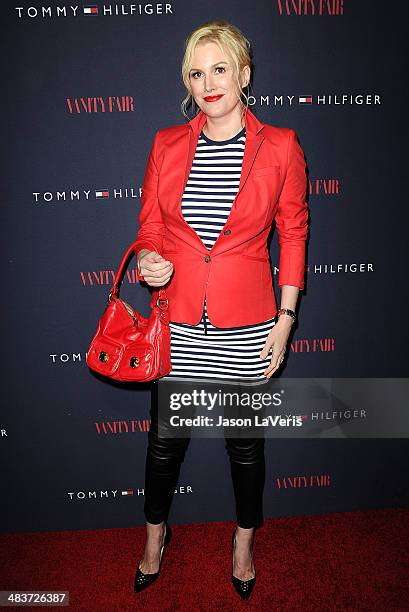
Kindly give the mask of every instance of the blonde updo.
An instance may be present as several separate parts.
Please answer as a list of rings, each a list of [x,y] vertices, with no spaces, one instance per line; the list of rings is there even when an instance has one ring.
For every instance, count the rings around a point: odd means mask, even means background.
[[[248,103],[248,97],[242,88],[238,77],[245,66],[252,68],[251,52],[250,43],[239,29],[226,21],[220,20],[207,22],[193,30],[184,43],[184,54],[182,62],[182,77],[186,90],[186,95],[181,104],[181,113],[189,120],[191,119],[187,112],[187,106],[191,103],[195,105],[190,84],[189,74],[192,67],[192,59],[195,48],[199,43],[212,42],[216,43],[231,62],[233,67],[233,77],[236,82],[238,96],[243,107],[243,113]],[[251,87],[249,83],[247,87]],[[198,109],[195,114],[200,110]]]

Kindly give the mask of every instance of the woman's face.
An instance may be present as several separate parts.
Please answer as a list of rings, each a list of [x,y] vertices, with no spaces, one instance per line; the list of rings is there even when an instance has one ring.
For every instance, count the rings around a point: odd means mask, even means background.
[[[233,67],[230,61],[222,52],[218,45],[212,41],[196,45],[192,60],[192,67],[189,73],[189,78],[194,99],[196,103],[203,112],[210,117],[221,117],[230,113],[240,102],[236,85],[233,76]],[[242,71],[241,82],[242,87],[248,83],[250,70],[247,65]]]

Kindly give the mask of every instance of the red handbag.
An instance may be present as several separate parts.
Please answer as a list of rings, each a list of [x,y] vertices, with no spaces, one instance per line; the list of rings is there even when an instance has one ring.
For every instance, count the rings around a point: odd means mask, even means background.
[[[98,373],[118,381],[127,382],[146,382],[160,378],[169,373],[171,369],[170,350],[170,336],[168,302],[165,289],[160,287],[156,303],[147,319],[134,310],[132,306],[119,297],[119,287],[127,259],[134,249],[134,242],[128,248],[123,257],[107,300],[107,304],[98,324],[97,330],[92,340],[86,356],[86,362],[90,369]]]

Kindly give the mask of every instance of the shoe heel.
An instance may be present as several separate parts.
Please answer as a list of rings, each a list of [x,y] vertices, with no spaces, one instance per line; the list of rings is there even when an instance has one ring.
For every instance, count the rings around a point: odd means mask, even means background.
[[[164,542],[161,548],[160,555],[159,571],[161,564],[163,555],[165,550],[169,544],[171,540],[172,536],[172,531],[170,525],[169,526],[166,522],[166,530]]]
[[[160,550],[160,555],[159,568],[158,572],[148,574],[144,574],[140,569],[139,564],[136,572],[134,582],[134,593],[140,592],[150,586],[159,576],[164,552],[171,540],[172,536],[172,531],[169,525],[165,522],[165,527],[166,531],[165,535],[164,542]]]
[[[248,580],[241,580],[234,576],[233,572],[232,570],[231,579],[232,583],[236,591],[244,601],[248,599],[255,585],[256,579],[256,573],[254,577]],[[235,528],[232,534],[232,551],[234,557],[234,551],[236,531],[237,528]]]

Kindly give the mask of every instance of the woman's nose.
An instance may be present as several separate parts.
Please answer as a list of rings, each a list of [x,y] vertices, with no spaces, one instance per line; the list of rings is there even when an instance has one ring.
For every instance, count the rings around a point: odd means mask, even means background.
[[[210,91],[214,89],[213,78],[211,75],[207,75],[209,76],[205,76],[204,83],[204,87],[205,91]]]

